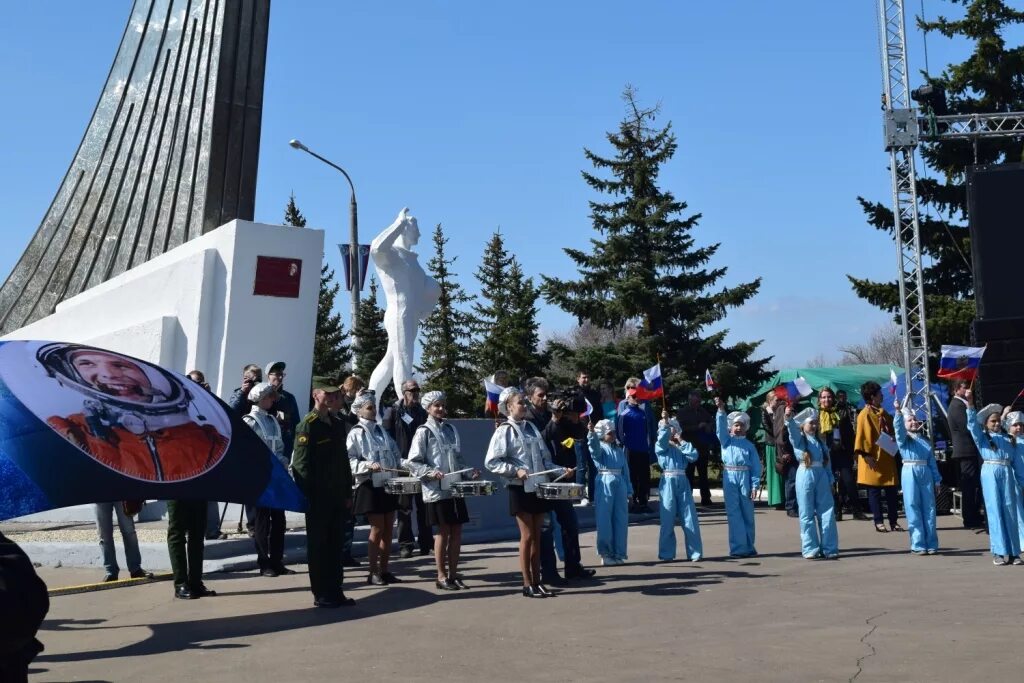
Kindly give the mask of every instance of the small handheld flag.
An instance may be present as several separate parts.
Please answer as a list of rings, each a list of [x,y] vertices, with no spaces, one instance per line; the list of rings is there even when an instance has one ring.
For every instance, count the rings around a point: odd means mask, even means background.
[[[486,396],[484,413],[490,415],[497,415],[498,411],[497,409],[498,399],[503,388],[493,382],[493,375],[483,380]]]
[[[585,398],[586,410],[580,414],[580,418],[586,418],[592,414],[594,409],[593,405],[591,404],[589,400]]]
[[[895,397],[897,394],[897,389],[898,379],[894,369],[890,368],[890,379],[892,385],[890,389],[890,393]]]
[[[941,350],[941,357],[937,377],[947,379],[962,379],[974,381],[977,375],[981,360],[986,347],[970,347],[950,345],[942,345]]]
[[[712,391],[716,388],[716,384],[714,379],[709,369],[706,369],[705,376],[705,385],[707,390]]]
[[[644,378],[636,388],[635,397],[639,400],[649,400],[662,397],[663,393],[660,364],[659,363],[644,371]]]
[[[776,388],[775,392],[778,397],[784,400],[795,401],[800,398],[808,396],[813,393],[813,389],[807,381],[803,377],[798,377],[793,380],[786,382]]]

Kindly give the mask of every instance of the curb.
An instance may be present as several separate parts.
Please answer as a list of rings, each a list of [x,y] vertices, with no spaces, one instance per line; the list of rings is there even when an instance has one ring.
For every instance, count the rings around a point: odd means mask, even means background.
[[[109,582],[104,582],[54,588],[48,590],[48,596],[54,597],[79,594],[135,586],[158,582],[171,580],[174,574],[168,573],[155,574],[152,578],[125,579]]]

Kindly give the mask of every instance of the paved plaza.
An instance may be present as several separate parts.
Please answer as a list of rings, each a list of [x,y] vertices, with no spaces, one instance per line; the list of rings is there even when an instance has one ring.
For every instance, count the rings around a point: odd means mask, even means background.
[[[362,572],[349,573],[346,587],[358,606],[334,610],[312,609],[306,574],[268,579],[249,573],[211,575],[207,583],[219,596],[188,602],[173,600],[169,581],[56,597],[39,637],[47,647],[34,663],[32,681],[241,681],[530,680],[901,681],[1020,680],[1024,635],[1024,567],[993,567],[987,552],[987,536],[956,528],[957,517],[940,517],[941,556],[910,556],[905,534],[878,534],[869,522],[840,522],[841,561],[808,561],[801,558],[796,520],[760,507],[757,514],[759,558],[727,560],[724,510],[718,508],[701,515],[707,561],[656,563],[658,526],[654,520],[631,526],[628,565],[599,569],[598,580],[562,591],[556,599],[531,600],[520,597],[515,543],[467,546],[463,573],[472,590],[438,595],[429,558],[400,561],[394,569],[409,581],[389,589],[364,586]],[[52,588],[96,579],[93,569],[40,569]],[[583,535],[585,557],[593,558],[594,532]]]

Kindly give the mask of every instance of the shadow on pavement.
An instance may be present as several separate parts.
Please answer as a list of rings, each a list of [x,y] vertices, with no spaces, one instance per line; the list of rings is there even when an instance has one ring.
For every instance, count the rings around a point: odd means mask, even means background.
[[[205,650],[247,648],[251,646],[243,643],[221,643],[216,641],[241,639],[289,630],[316,627],[416,609],[444,600],[482,598],[506,595],[510,591],[479,589],[441,595],[430,591],[406,587],[392,587],[359,599],[354,607],[331,609],[317,609],[309,607],[290,610],[222,617],[192,621],[187,623],[136,624],[113,627],[95,625],[104,620],[62,620],[57,625],[57,629],[76,630],[68,627],[74,624],[85,624],[84,630],[111,628],[148,628],[151,634],[141,641],[109,650],[96,650],[55,655],[40,654],[34,661],[38,663],[61,663],[153,655],[186,650]],[[223,593],[224,597],[246,593]],[[50,628],[53,624],[49,621],[42,628]]]

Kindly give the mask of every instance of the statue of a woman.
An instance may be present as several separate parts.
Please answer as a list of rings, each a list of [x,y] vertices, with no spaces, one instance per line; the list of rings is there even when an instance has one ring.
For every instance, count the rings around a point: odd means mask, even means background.
[[[403,208],[395,221],[372,241],[370,251],[386,300],[384,324],[388,337],[387,352],[371,374],[368,388],[376,393],[378,402],[389,382],[393,380],[396,388],[412,377],[416,335],[420,321],[430,315],[440,296],[439,284],[425,272],[418,261],[417,255],[412,249],[419,241],[420,233],[416,219],[408,215],[408,208]]]

